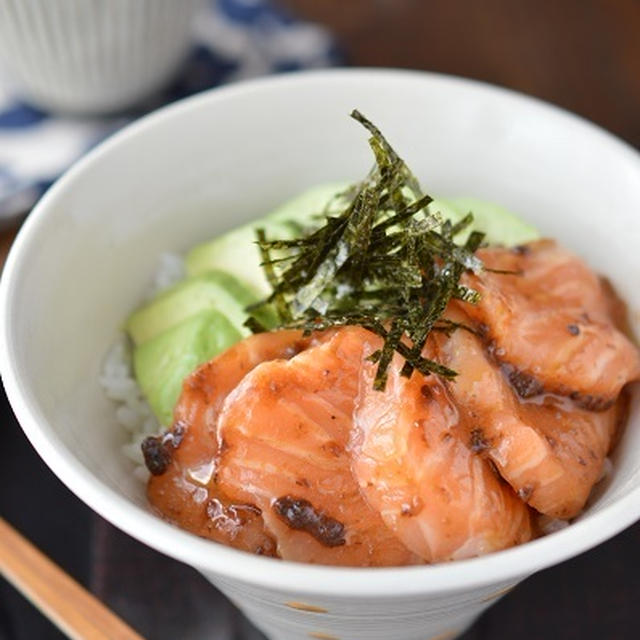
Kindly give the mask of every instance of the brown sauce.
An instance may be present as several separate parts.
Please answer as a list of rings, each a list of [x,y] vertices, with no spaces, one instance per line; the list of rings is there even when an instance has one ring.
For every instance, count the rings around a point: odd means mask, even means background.
[[[328,547],[340,546],[345,544],[345,528],[342,523],[318,510],[308,501],[289,496],[284,496],[274,501],[273,508],[275,512],[290,528],[307,532],[322,544]]]

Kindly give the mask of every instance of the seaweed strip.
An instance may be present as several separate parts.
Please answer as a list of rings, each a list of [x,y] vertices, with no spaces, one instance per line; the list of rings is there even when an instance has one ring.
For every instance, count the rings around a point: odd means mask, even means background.
[[[484,266],[475,254],[485,235],[473,230],[463,245],[453,240],[473,223],[471,212],[454,224],[427,208],[434,198],[423,193],[417,180],[377,127],[356,109],[350,115],[367,129],[375,163],[364,180],[335,197],[345,204],[341,211],[328,214],[328,206],[319,218],[318,226],[297,238],[286,240],[267,240],[263,230],[256,232],[263,268],[273,291],[267,299],[248,308],[251,317],[245,324],[254,332],[268,330],[260,314],[266,306],[276,311],[279,327],[300,329],[306,334],[338,326],[359,325],[382,337],[383,347],[368,356],[377,366],[373,387],[384,390],[393,353],[399,353],[405,361],[400,374],[410,377],[415,369],[424,375],[435,374],[452,379],[457,372],[421,355],[431,331],[450,332],[467,326],[441,318],[449,302],[454,298],[466,303],[477,303],[480,293],[459,283],[463,271],[479,272]]]

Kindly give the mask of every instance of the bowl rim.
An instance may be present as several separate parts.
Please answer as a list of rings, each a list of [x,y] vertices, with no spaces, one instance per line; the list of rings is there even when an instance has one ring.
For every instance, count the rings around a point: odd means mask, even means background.
[[[132,138],[172,118],[183,118],[192,110],[202,109],[223,100],[232,100],[265,90],[286,91],[292,85],[329,82],[339,79],[367,79],[378,82],[395,82],[401,80],[437,85],[440,89],[452,86],[463,86],[479,92],[494,93],[514,103],[535,108],[545,117],[562,118],[618,153],[626,155],[640,169],[640,154],[633,147],[592,122],[554,105],[509,89],[470,79],[424,71],[377,68],[343,68],[292,72],[214,88],[163,107],[124,127],[91,150],[64,173],[38,202],[20,229],[7,258],[0,283],[0,372],[9,401],[23,430],[43,460],[66,486],[97,513],[131,536],[162,553],[222,579],[234,579],[265,588],[332,597],[401,597],[437,594],[515,581],[581,553],[617,534],[640,518],[640,485],[624,497],[562,530],[522,545],[476,558],[440,564],[384,568],[349,568],[312,565],[260,557],[200,538],[164,521],[130,501],[100,481],[65,447],[43,415],[24,375],[12,343],[14,320],[11,303],[37,230],[58,198],[82,179],[83,172]]]

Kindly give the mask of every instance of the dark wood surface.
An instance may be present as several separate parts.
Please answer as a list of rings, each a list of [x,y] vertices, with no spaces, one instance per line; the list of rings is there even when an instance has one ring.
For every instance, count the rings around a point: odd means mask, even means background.
[[[299,15],[326,25],[336,34],[350,65],[412,68],[465,76],[512,88],[557,104],[594,121],[640,148],[640,0],[281,0]]]
[[[5,259],[10,247],[15,234],[15,228],[11,228],[4,230],[0,231],[0,269],[1,269]]]
[[[295,13],[328,26],[336,35],[349,64],[364,66],[402,67],[443,72],[479,79],[528,93],[571,110],[600,124],[636,147],[640,147],[640,0],[281,0]],[[208,587],[189,571],[132,541],[99,519],[53,477],[26,442],[3,397],[0,398],[0,423],[4,432],[0,446],[0,512],[81,582],[101,593],[108,603],[149,638],[181,638],[170,630],[187,604],[172,601],[156,580],[136,580],[135,567],[146,566],[145,572],[159,569],[190,586],[192,600],[209,597]],[[588,553],[531,577],[487,612],[463,638],[467,640],[533,640],[559,637],[565,640],[635,640],[640,637],[640,523]],[[4,582],[0,580],[0,640],[60,639],[61,635]],[[235,640],[257,637],[248,626],[227,611]],[[13,236],[13,230],[0,232],[0,264]],[[118,574],[96,576],[104,562],[116,567],[128,581],[118,579]],[[106,537],[110,541],[106,549],[95,544]]]

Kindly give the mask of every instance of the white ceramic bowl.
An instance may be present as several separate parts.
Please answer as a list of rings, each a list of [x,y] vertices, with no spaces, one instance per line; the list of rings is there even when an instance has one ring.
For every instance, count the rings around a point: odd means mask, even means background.
[[[629,304],[636,331],[639,323],[640,159],[634,150],[600,129],[568,113],[511,92],[462,79],[412,72],[369,70],[338,70],[282,76],[215,90],[150,115],[99,146],[58,181],[29,216],[12,249],[1,284],[0,364],[7,393],[26,434],[53,471],[88,505],[135,538],[200,570],[274,640],[317,638],[388,640],[450,638],[465,629],[482,610],[525,576],[582,552],[617,533],[640,517],[640,416],[636,393],[631,419],[614,456],[614,474],[597,492],[587,512],[570,528],[516,548],[471,560],[433,566],[381,569],[343,569],[295,564],[253,556],[200,539],[159,520],[148,508],[144,490],[119,450],[125,436],[115,424],[112,407],[97,384],[101,362],[123,318],[138,302],[162,251],[181,250],[262,213],[302,189],[324,181],[360,178],[371,163],[364,130],[347,115],[356,106],[377,123],[429,189],[437,194],[473,195],[506,205],[584,256],[594,268],[610,277]]]

